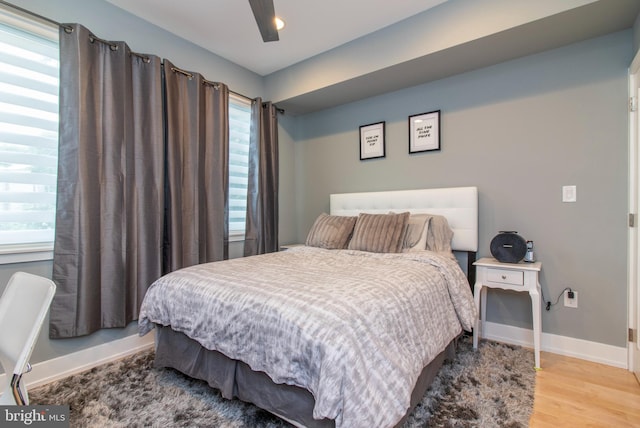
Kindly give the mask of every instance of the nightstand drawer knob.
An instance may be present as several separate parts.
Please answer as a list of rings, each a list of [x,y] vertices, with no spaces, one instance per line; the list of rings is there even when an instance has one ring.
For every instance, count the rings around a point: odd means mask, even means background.
[[[487,274],[487,280],[494,283],[499,284],[504,284],[517,285],[521,286],[524,285],[524,276],[523,271],[515,270],[493,269],[488,269]]]

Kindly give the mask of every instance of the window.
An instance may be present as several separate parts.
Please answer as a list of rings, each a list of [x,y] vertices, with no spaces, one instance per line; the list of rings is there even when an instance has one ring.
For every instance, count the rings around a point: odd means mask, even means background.
[[[247,199],[248,171],[251,112],[251,100],[231,93],[229,104],[229,226],[230,239],[244,239]]]
[[[51,250],[54,238],[58,141],[58,102],[59,66],[58,27],[51,24],[46,24],[0,9],[0,254]]]
[[[58,27],[0,7],[0,263],[6,263],[51,258],[55,227],[56,188],[58,137],[59,48],[58,41]],[[231,239],[244,239],[245,227],[251,109],[251,100],[231,93],[229,104],[230,169],[229,186],[229,231]]]

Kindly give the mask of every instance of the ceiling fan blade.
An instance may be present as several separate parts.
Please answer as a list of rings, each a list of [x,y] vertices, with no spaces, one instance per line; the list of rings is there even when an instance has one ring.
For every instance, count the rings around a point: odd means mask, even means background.
[[[279,40],[278,32],[276,28],[275,17],[275,12],[273,0],[249,0],[250,5],[252,10],[264,42],[277,41]]]

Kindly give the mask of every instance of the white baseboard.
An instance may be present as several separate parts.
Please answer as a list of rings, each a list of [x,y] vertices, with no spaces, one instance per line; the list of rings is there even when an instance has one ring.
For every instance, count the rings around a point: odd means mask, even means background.
[[[34,388],[60,379],[124,357],[155,346],[155,329],[142,337],[134,335],[112,341],[49,360],[33,364],[32,371],[23,375],[23,381],[27,388]],[[0,378],[0,384],[4,384],[6,375],[2,374]]]
[[[628,369],[628,352],[626,347],[620,347],[542,332],[541,337],[541,351],[544,351],[594,362],[611,366]],[[533,332],[532,330],[486,321],[486,332],[481,336],[488,339],[521,346],[533,348]]]
[[[42,362],[34,364],[32,371],[24,375],[23,380],[28,388],[34,388],[124,357],[154,346],[155,340],[155,330],[142,337],[133,335]],[[541,350],[603,364],[621,368],[628,369],[628,355],[626,347],[619,347],[542,332],[541,341]],[[482,336],[488,339],[521,346],[533,348],[533,334],[532,330],[496,323],[486,322],[486,331]],[[0,385],[5,382],[5,374],[0,374]]]

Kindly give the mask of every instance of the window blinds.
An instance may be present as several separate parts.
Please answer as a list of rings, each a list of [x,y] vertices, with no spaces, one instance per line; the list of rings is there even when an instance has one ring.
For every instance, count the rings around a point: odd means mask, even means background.
[[[251,100],[231,94],[229,104],[229,229],[230,237],[244,235],[247,201],[248,171],[251,113]]]
[[[4,248],[37,244],[52,244],[54,236],[58,139],[58,111],[59,55],[57,27],[32,21],[0,9],[0,250]]]

